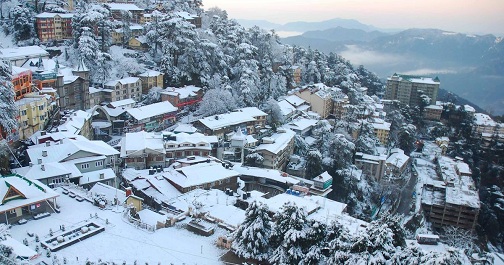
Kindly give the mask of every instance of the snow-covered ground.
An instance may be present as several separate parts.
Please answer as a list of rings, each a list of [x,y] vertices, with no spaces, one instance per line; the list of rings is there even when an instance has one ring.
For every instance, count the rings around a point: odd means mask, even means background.
[[[223,264],[219,259],[227,250],[219,248],[215,245],[218,236],[228,234],[224,229],[216,228],[214,236],[206,237],[194,234],[183,227],[190,220],[188,219],[177,224],[173,227],[160,229],[153,233],[147,232],[136,228],[122,218],[121,208],[114,208],[110,210],[101,210],[87,201],[79,202],[65,195],[61,194],[57,201],[62,213],[54,213],[49,217],[38,220],[30,220],[27,224],[11,226],[11,236],[21,242],[27,237],[31,248],[35,250],[35,238],[27,236],[27,231],[35,233],[42,241],[48,238],[50,229],[57,234],[61,225],[65,225],[67,231],[72,228],[89,220],[99,224],[105,226],[105,231],[78,243],[53,253],[62,261],[64,256],[67,260],[67,264],[85,264],[87,257],[91,262],[100,260],[122,264],[125,260],[126,264],[133,264],[136,260],[138,264],[186,264]],[[40,248],[41,256],[32,262],[34,264],[43,260],[51,264],[53,257],[47,259],[46,251]],[[57,190],[60,194],[62,190],[58,188]]]

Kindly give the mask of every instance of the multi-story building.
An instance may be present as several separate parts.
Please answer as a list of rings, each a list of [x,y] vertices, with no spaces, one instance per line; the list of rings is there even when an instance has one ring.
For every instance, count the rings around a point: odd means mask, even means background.
[[[184,86],[186,87],[177,88],[173,87],[169,87],[165,89],[161,92],[161,100],[170,102],[173,105],[179,108],[196,104],[202,100],[203,94],[203,89],[199,87],[193,86]]]
[[[173,125],[176,120],[176,115],[178,108],[173,106],[168,102],[164,101],[144,106],[137,108],[131,108],[126,110],[129,116],[127,124],[128,130],[131,132],[137,132],[142,130],[149,131],[158,131],[166,128],[171,125]]]
[[[92,125],[92,116],[90,113],[80,110],[75,111],[65,111],[65,115],[61,117],[60,124],[57,128],[57,131],[62,132],[71,133],[75,135],[80,135],[88,139],[94,139],[94,131]]]
[[[73,14],[51,13],[44,12],[39,14],[35,16],[36,20],[36,26],[39,39],[43,42],[54,41],[59,41],[72,38],[72,20]]]
[[[138,75],[142,82],[142,93],[147,94],[152,87],[158,87],[162,88],[163,86],[164,74],[158,71],[153,70],[149,70],[145,72]],[[171,103],[175,106],[177,105],[172,102]]]
[[[108,102],[112,102],[126,99],[130,98],[135,99],[140,99],[142,92],[142,81],[137,77],[129,77],[118,80],[115,80],[105,83],[104,88],[104,101]]]
[[[387,84],[386,88],[385,99],[392,100],[398,100],[403,103],[412,106],[418,106],[420,102],[420,96],[423,94],[427,96],[431,99],[430,104],[435,104],[437,99],[440,82],[438,77],[435,78],[416,76],[395,74],[387,79]]]
[[[287,164],[290,157],[293,153],[294,149],[294,144],[295,134],[292,130],[284,128],[279,128],[276,133],[269,137],[263,137],[260,145],[255,148],[255,152],[261,155],[264,159],[261,167],[280,170],[285,170]]]
[[[440,121],[442,112],[443,110],[443,106],[437,105],[430,105],[425,107],[423,115],[423,118],[429,120]]]
[[[31,146],[26,150],[31,162],[29,166],[16,169],[15,172],[24,176],[30,179],[35,179],[47,185],[55,185],[60,183],[69,181],[89,189],[94,183],[99,182],[109,185],[116,186],[115,178],[118,167],[117,160],[119,156],[119,152],[104,142],[102,141],[92,141],[81,138],[74,139],[63,139],[55,143],[48,141],[42,144]]]
[[[403,150],[398,148],[395,148],[390,151],[390,154],[386,161],[387,168],[386,170],[387,174],[397,176],[401,176],[407,172],[407,169],[409,165],[410,157],[406,155],[405,155]]]
[[[196,156],[206,157],[210,155],[215,155],[216,146],[218,141],[216,136],[208,136],[198,133],[191,134],[183,133],[176,134],[168,132],[158,133],[141,131],[134,133],[127,133],[121,142],[121,158],[123,158],[128,168],[145,169],[158,166],[165,167],[171,164],[175,159],[179,159]]]
[[[331,114],[333,110],[333,103],[332,96],[335,92],[339,92],[339,88],[334,88],[328,87],[321,83],[307,86],[294,93],[304,100],[310,103],[311,109],[313,111],[320,115],[323,119],[327,118]]]
[[[112,37],[112,44],[119,44],[126,43],[130,40],[128,39],[124,39],[123,29],[121,28],[119,29],[117,29],[113,30],[111,35]],[[131,25],[130,28],[131,36],[137,36],[142,34],[143,30],[143,26],[139,25]]]
[[[15,103],[19,110],[18,123],[19,140],[25,140],[32,136],[35,132],[39,130],[43,130],[49,117],[48,113],[50,106],[48,98],[51,97],[44,95],[40,95],[37,93],[33,93],[29,94],[26,94],[25,97],[19,100],[15,101]]]
[[[376,136],[382,145],[386,146],[388,142],[389,135],[391,123],[385,122],[385,121],[381,119],[375,118],[373,123],[372,123],[374,130],[374,132]]]
[[[468,165],[460,161],[455,161],[452,159],[441,155],[437,160],[436,170],[437,176],[429,176],[433,179],[424,184],[422,191],[422,207],[434,227],[439,228],[445,226],[456,226],[468,229],[473,229],[477,222],[480,206],[479,195],[471,175]]]
[[[12,66],[12,81],[14,88],[15,96],[15,100],[18,100],[24,97],[25,94],[33,92],[32,91],[32,73],[30,69],[23,68],[15,66]]]
[[[124,11],[128,11],[132,14],[131,23],[134,23],[139,24],[144,11],[144,9],[140,8],[134,4],[130,3],[106,3],[106,4],[110,9],[113,19],[121,21],[122,19],[122,12]]]
[[[376,155],[365,154],[361,152],[357,152],[354,157],[354,163],[357,168],[363,171],[363,173],[373,177],[379,182],[384,175],[386,167],[386,162],[387,156],[382,154]]]
[[[245,129],[247,134],[251,135],[259,132],[265,125],[267,114],[255,107],[248,107],[246,108],[242,108],[232,112],[208,117],[200,119],[194,123],[194,126],[199,129],[203,134],[214,135],[219,137],[219,139],[225,139],[226,135],[240,129]]]
[[[33,74],[33,84],[43,93],[52,91],[54,98],[59,97],[59,105],[61,109],[76,110],[83,110],[89,107],[89,71],[82,61],[73,69],[59,64],[58,60],[49,59],[40,58],[27,60],[23,65],[23,67],[31,70]]]
[[[482,133],[493,134],[504,134],[504,123],[498,123],[493,120],[489,115],[481,113],[475,113],[474,116],[474,120],[473,133],[478,136],[482,136]]]

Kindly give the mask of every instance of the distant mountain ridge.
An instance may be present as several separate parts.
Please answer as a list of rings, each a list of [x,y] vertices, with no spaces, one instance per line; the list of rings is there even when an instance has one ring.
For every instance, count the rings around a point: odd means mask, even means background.
[[[260,27],[268,30],[273,29],[277,31],[286,31],[303,32],[319,30],[324,30],[333,28],[340,27],[348,29],[357,29],[365,31],[386,31],[388,30],[379,29],[373,26],[364,24],[356,20],[352,19],[345,19],[337,18],[318,22],[307,22],[303,21],[291,22],[284,24],[273,23],[265,20],[258,20],[236,19],[242,26],[248,28],[252,27],[256,25]]]

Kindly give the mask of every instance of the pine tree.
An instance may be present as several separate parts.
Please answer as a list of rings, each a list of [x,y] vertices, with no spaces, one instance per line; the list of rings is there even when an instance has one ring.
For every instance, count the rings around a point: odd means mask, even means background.
[[[14,102],[14,96],[15,98],[14,89],[12,82],[11,72],[9,66],[0,60],[0,123],[3,133],[9,133],[13,130],[17,128],[17,122],[16,118],[18,114],[18,110]]]
[[[306,231],[308,223],[306,217],[306,213],[304,209],[298,207],[294,204],[288,202],[282,207],[282,211],[276,214],[274,218],[275,219],[275,223],[271,238],[272,240],[272,246],[274,250],[269,260],[269,262],[276,264],[297,264],[302,261],[309,249]]]
[[[268,260],[270,249],[269,239],[272,228],[271,227],[271,219],[268,214],[268,209],[267,205],[255,201],[250,204],[251,205],[247,208],[245,220],[236,231],[233,236],[234,239],[232,249],[239,256],[248,259],[255,259],[261,261]]]
[[[11,11],[12,21],[12,28],[15,42],[19,44],[20,42],[29,40],[36,37],[36,33],[34,23],[34,16],[29,8],[19,6],[15,6]]]

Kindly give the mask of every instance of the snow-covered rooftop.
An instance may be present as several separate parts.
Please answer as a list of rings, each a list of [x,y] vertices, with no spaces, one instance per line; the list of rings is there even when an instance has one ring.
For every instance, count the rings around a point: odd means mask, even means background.
[[[117,198],[119,202],[124,202],[126,199],[126,194],[123,190],[117,189],[111,186],[104,184],[100,182],[98,182],[89,190],[93,195],[98,194],[104,195],[106,199],[110,201],[114,201],[115,198]]]
[[[288,96],[287,96],[283,99],[286,101],[290,104],[295,107],[298,107],[306,103],[307,102],[296,95],[290,95]]]
[[[156,77],[160,75],[161,74],[162,74],[161,72],[154,70],[150,70],[150,69],[145,72],[138,75],[138,76],[143,77]]]
[[[122,100],[116,101],[109,103],[111,106],[115,108],[124,106],[129,105],[133,105],[137,102],[133,99],[129,98],[128,99],[124,99]]]
[[[285,100],[282,100],[278,102],[278,105],[281,111],[283,116],[288,116],[292,114],[292,113],[297,109],[290,104],[290,103]]]
[[[119,152],[104,142],[103,141],[99,141],[64,139],[63,141],[55,144],[51,144],[50,146],[46,146],[46,144],[42,144],[31,146],[27,149],[28,156],[29,156],[31,161],[39,161],[36,159],[42,159],[42,163],[58,162],[62,162],[70,158],[74,154],[80,151],[82,151],[89,154],[89,156],[105,155],[107,156],[119,154]],[[47,156],[43,156],[44,153]]]
[[[172,87],[168,87],[160,93],[165,94],[173,96],[177,96],[181,99],[184,99],[189,97],[193,97],[197,96],[198,90],[199,92],[202,88],[194,86],[190,85],[192,86],[187,86],[178,88]]]
[[[144,9],[140,8],[134,4],[124,3],[106,3],[107,6],[109,6],[111,11],[123,11],[121,10],[130,11],[144,11],[142,10]]]
[[[55,192],[51,189],[39,181],[35,180],[30,180],[24,177],[17,175],[9,175],[0,177],[0,198],[2,198],[2,202],[0,206],[0,212],[4,212],[8,210],[20,207],[24,205],[30,205],[36,202],[44,201],[59,196],[59,194]],[[14,188],[17,193],[24,197],[18,199],[12,200],[5,200],[13,196],[8,193],[11,187]]]
[[[117,83],[120,83],[124,85],[127,84],[132,84],[136,83],[139,79],[138,77],[128,77],[117,80],[114,80],[106,82],[104,85],[110,87],[116,86]]]
[[[161,101],[163,102],[160,102],[144,106],[137,108],[132,108],[127,110],[128,113],[134,118],[138,121],[157,116],[164,114],[175,112],[179,109],[178,108],[173,106],[170,102],[166,101]]]
[[[195,127],[191,124],[178,123],[174,130],[172,131],[175,133],[180,133],[184,132],[185,133],[193,133],[197,132],[197,128]]]
[[[289,175],[282,172],[278,170],[268,169],[253,167],[248,167],[241,165],[236,165],[233,167],[233,171],[234,170],[242,175],[264,178],[276,181],[280,183],[298,184],[300,182],[298,179],[290,177]]]
[[[409,159],[409,156],[405,155],[403,150],[399,149],[395,149],[393,153],[387,158],[386,162],[388,165],[392,165],[398,168],[402,168]]]
[[[126,133],[125,137],[122,138],[121,143],[121,157],[125,157],[137,153],[142,153],[147,150],[157,152],[163,154],[165,153],[163,138],[161,134],[152,133],[143,131],[139,131],[141,132]]]
[[[39,18],[56,18],[54,17],[58,16],[62,18],[73,18],[74,14],[72,13],[54,13],[45,12],[38,14],[34,17]]]
[[[494,127],[498,124],[488,115],[483,113],[475,113],[474,116],[474,120],[475,124],[479,126],[490,127]]]
[[[257,116],[266,116],[267,114],[258,109],[259,108],[252,107],[248,108],[244,108],[229,113],[216,115],[200,119],[199,121],[207,127],[212,130],[216,130],[220,129],[224,127],[230,126],[246,122],[255,121]]]
[[[263,150],[276,154],[282,150],[286,148],[286,147],[289,143],[295,136],[295,132],[289,129],[285,129],[284,132],[276,133],[269,137],[274,142],[270,143],[263,143],[256,147],[256,150]]]
[[[407,75],[395,74],[387,78],[387,80],[406,81],[414,83],[433,84],[440,84],[440,82],[438,78],[437,77],[435,78],[419,76]]]
[[[226,179],[237,176],[240,174],[232,169],[227,169],[219,163],[211,162],[209,163],[202,163],[194,165],[184,167],[180,168],[175,171],[169,171],[170,174],[165,176],[181,187],[184,188],[191,187]]]
[[[39,46],[24,46],[26,47],[22,47],[6,48],[0,49],[0,59],[3,59],[8,61],[29,58],[37,58],[40,56],[44,57],[49,55],[49,53],[45,50]]]
[[[302,118],[298,118],[284,125],[284,127],[288,128],[294,131],[303,131],[307,129],[312,127],[318,123],[318,120],[312,119]]]

